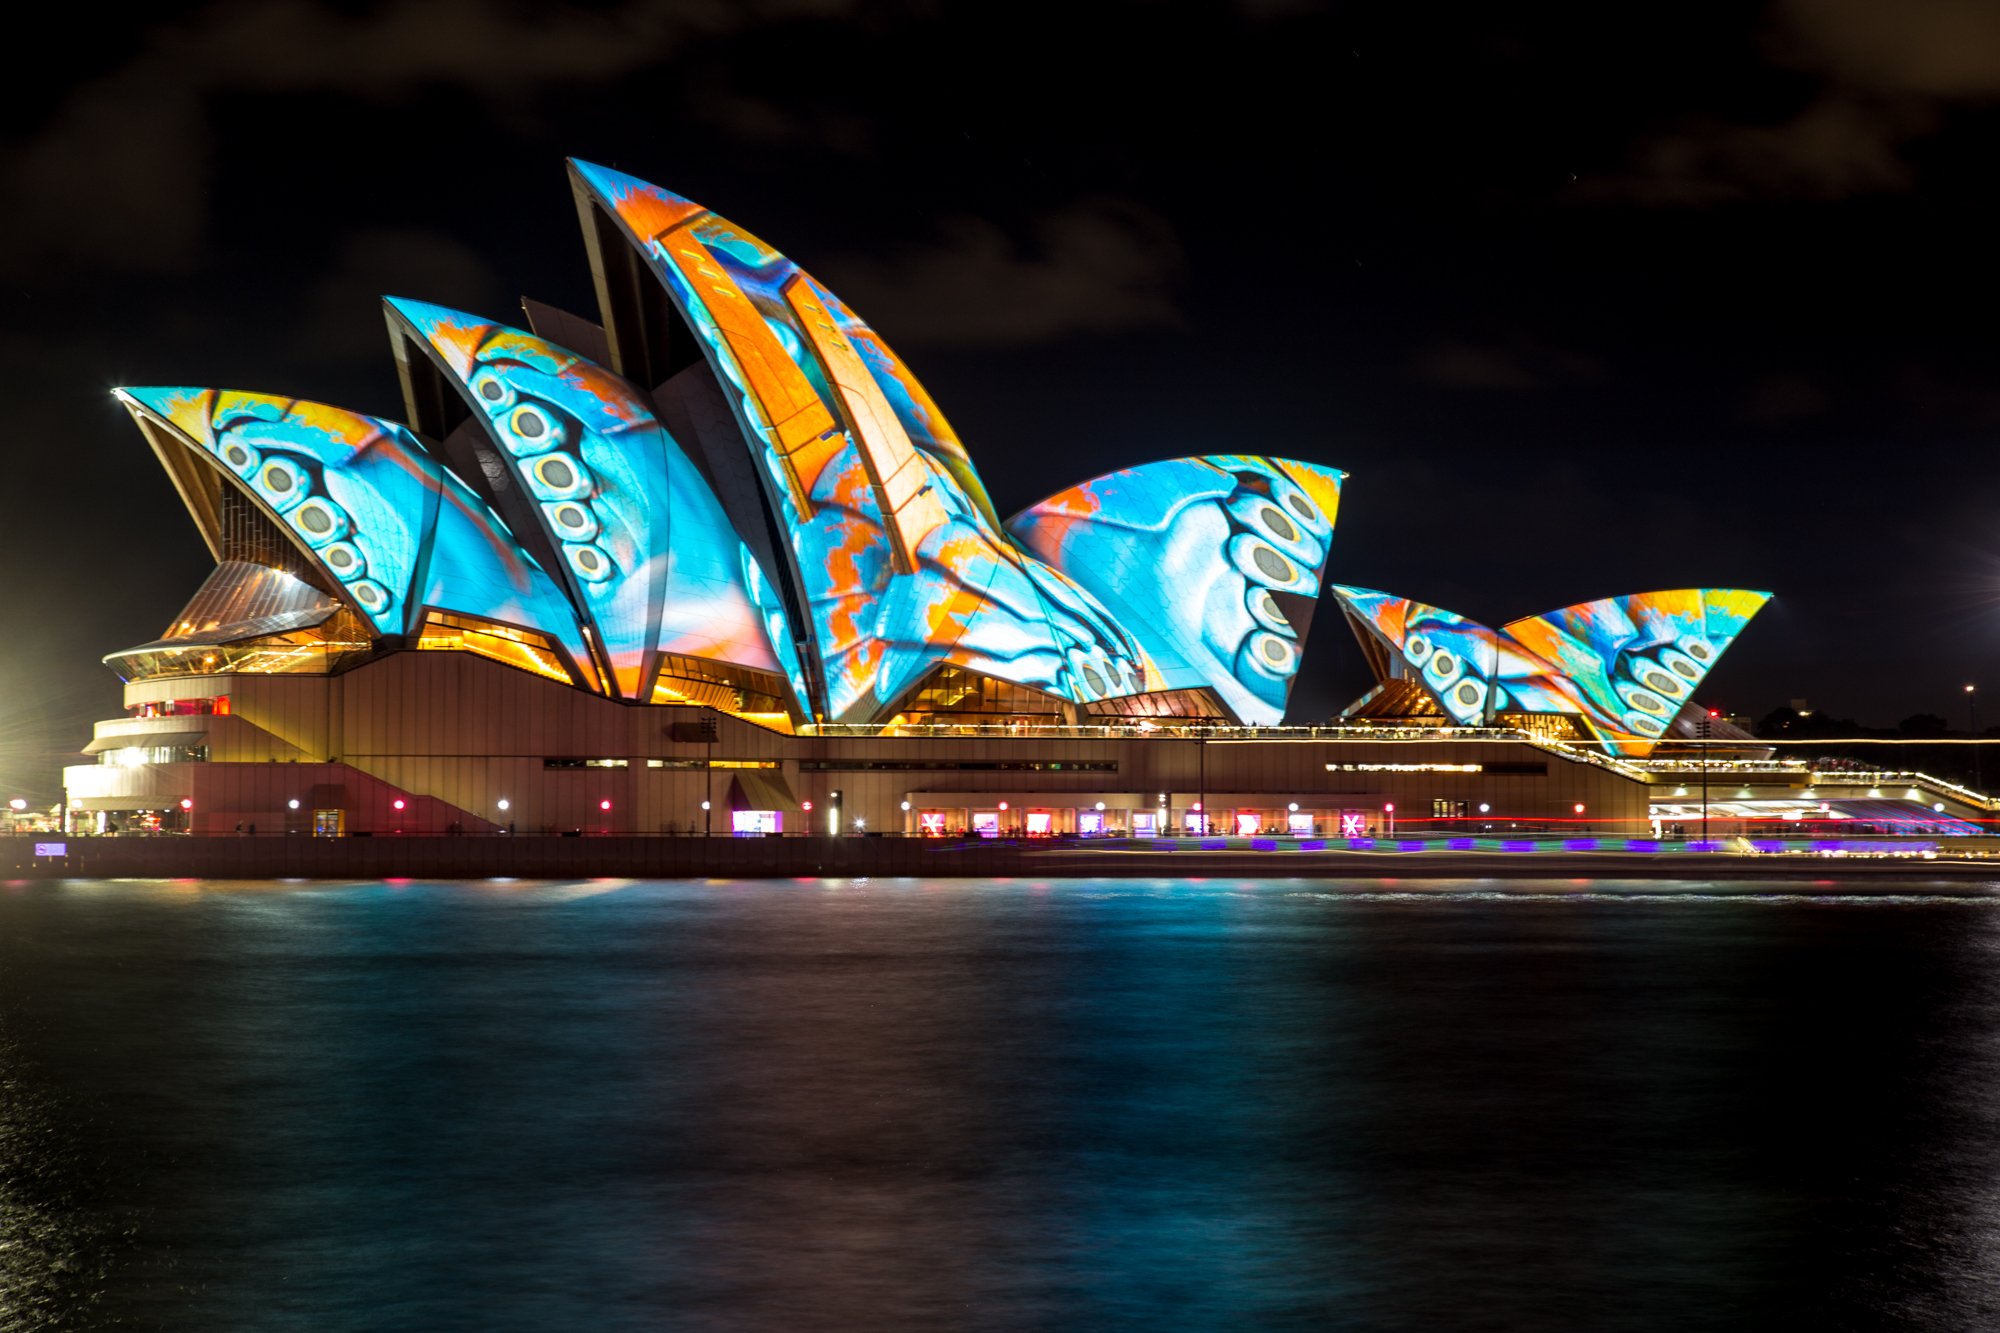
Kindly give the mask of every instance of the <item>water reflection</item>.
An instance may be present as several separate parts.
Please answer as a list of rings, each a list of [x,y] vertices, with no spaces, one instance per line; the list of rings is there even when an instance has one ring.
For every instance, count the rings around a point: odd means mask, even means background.
[[[1522,886],[1350,894],[1314,882],[872,882],[40,886],[0,895],[0,1327],[314,1328],[1116,1329],[1984,1325],[2000,1296],[1988,1256],[2000,1216],[2000,1020],[1993,899],[1787,900],[1612,885],[1612,893],[1522,898]]]
[[[67,1132],[53,1098],[38,1085],[33,1071],[24,1067],[15,1045],[0,1027],[0,1330],[79,1327],[102,1296],[107,1261],[114,1246],[91,1209],[100,1178],[83,1158],[77,1139]]]

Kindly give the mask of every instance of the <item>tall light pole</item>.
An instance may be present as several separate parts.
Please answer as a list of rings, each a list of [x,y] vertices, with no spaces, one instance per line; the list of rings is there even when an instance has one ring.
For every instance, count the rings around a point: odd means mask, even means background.
[[[1712,720],[1718,716],[1718,710],[1708,710],[1699,723],[1702,787],[1701,839],[1705,842],[1710,841],[1709,832],[1708,742],[1712,735]]]
[[[1981,756],[1978,748],[1979,740],[1979,730],[1977,718],[1976,689],[1974,684],[1969,683],[1964,686],[1970,717],[1970,729],[1973,745],[1973,759],[1974,789],[1983,793],[1983,781],[1981,769]]]
[[[1198,760],[1198,808],[1200,812],[1200,829],[1203,837],[1210,833],[1211,827],[1206,799],[1205,756],[1205,745],[1208,727],[1208,719],[1204,715],[1200,720],[1197,736]]]

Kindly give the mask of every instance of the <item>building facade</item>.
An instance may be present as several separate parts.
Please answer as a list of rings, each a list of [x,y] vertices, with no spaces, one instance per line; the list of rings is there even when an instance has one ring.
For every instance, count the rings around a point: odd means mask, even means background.
[[[126,716],[99,724],[85,763],[65,771],[72,823],[82,828],[333,836],[460,832],[1386,835],[1393,832],[1587,826],[1644,831],[1647,778],[1626,759],[1650,751],[1765,594],[1699,589],[1588,603],[1498,631],[1380,593],[1335,589],[1384,683],[1349,727],[1282,728],[1330,552],[1344,474],[1319,462],[1223,452],[1143,464],[1075,484],[1003,521],[959,438],[905,361],[834,293],[749,232],[682,197],[605,167],[573,162],[569,172],[600,307],[595,320],[525,301],[522,327],[395,296],[383,308],[405,404],[401,423],[280,394],[184,386],[117,391],[214,553],[217,568],[159,638],[106,658],[126,679]]]

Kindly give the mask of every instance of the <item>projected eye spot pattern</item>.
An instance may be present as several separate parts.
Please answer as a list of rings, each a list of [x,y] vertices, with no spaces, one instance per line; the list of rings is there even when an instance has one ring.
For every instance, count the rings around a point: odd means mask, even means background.
[[[543,505],[544,511],[556,532],[566,541],[586,542],[598,534],[599,528],[597,520],[586,507],[573,501]]]
[[[335,541],[321,550],[322,561],[345,581],[360,577],[366,571],[366,560],[351,542]]]
[[[316,548],[344,537],[350,528],[348,516],[339,506],[323,496],[311,496],[301,502],[292,516],[292,523],[306,538]]]
[[[470,386],[473,393],[488,411],[504,409],[514,402],[514,390],[502,376],[487,368],[482,367],[474,372],[470,380]]]
[[[1276,601],[1272,596],[1269,589],[1259,586],[1249,590],[1246,604],[1253,618],[1264,628],[1281,633],[1289,633],[1290,627]]]
[[[238,475],[247,478],[255,475],[263,461],[259,451],[241,442],[231,441],[218,447],[218,456]]]
[[[280,514],[289,511],[309,495],[312,483],[302,466],[282,456],[267,456],[254,475],[252,485]]]
[[[545,407],[532,403],[522,403],[500,418],[502,425],[501,435],[510,452],[519,457],[529,457],[560,448],[567,444],[572,434],[564,422]]]

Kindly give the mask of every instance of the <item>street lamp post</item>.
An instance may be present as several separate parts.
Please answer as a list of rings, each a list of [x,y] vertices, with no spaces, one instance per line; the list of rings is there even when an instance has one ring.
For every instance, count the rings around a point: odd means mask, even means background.
[[[1702,794],[1701,837],[1704,842],[1709,841],[1709,825],[1708,742],[1712,736],[1712,719],[1718,716],[1717,710],[1709,710],[1700,723],[1700,739]]]
[[[1976,689],[1974,684],[1969,683],[1964,686],[1970,717],[1970,729],[1973,746],[1973,761],[1974,789],[1983,793],[1983,781],[1981,759],[1979,748],[1979,730],[1977,718]]]
[[[1208,719],[1204,716],[1199,721],[1197,731],[1198,769],[1198,808],[1201,814],[1200,829],[1202,835],[1207,835],[1211,831],[1206,800],[1205,755],[1205,746],[1208,728]]]

